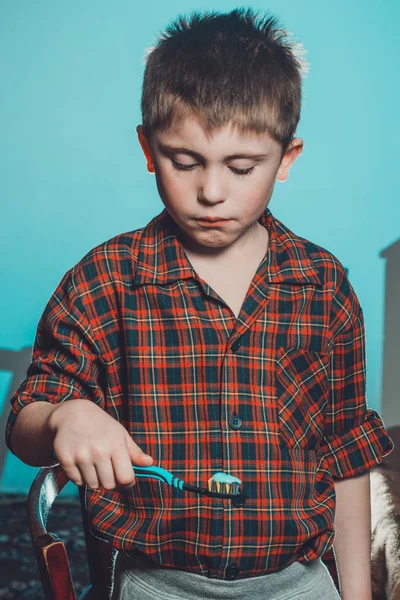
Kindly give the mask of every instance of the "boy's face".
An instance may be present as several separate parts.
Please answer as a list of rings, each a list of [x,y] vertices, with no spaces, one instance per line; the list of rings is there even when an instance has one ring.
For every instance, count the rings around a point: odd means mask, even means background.
[[[209,140],[196,118],[187,118],[182,121],[175,120],[168,130],[156,132],[149,141],[143,134],[141,124],[137,128],[139,140],[146,157],[148,170],[155,173],[158,190],[163,203],[178,227],[180,240],[184,248],[200,256],[218,257],[226,254],[229,247],[229,254],[240,254],[244,248],[251,248],[253,243],[260,240],[262,226],[257,221],[268,205],[274,188],[275,180],[286,180],[290,167],[302,150],[304,144],[300,138],[293,140],[281,161],[281,146],[267,134],[243,134],[227,126],[213,134]],[[211,226],[198,220],[216,217],[227,220]],[[246,158],[243,154],[251,154],[256,156]]]

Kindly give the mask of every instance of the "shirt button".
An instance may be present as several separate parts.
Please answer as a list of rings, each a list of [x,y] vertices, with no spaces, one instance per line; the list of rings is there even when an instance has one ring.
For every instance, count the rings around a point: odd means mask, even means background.
[[[232,563],[227,569],[226,574],[227,579],[234,579],[239,575],[240,571],[240,570],[237,564],[236,563]]]
[[[232,498],[232,505],[237,508],[239,508],[243,506],[245,502],[246,498],[246,496],[242,493],[235,497],[237,498]]]
[[[237,430],[241,428],[243,422],[240,416],[238,416],[235,414],[233,414],[230,418],[228,422],[230,427],[234,430]]]
[[[232,344],[231,349],[232,350],[230,351],[235,352],[240,348],[241,344],[240,340],[238,339]]]

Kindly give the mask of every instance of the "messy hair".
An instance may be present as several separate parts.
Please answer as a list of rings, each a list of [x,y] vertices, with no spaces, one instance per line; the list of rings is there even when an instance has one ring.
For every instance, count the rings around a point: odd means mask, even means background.
[[[206,134],[211,137],[213,131],[230,124],[243,133],[252,132],[259,134],[267,133],[282,146],[282,157],[294,137],[300,117],[302,94],[301,86],[303,76],[309,71],[309,65],[303,57],[305,51],[301,43],[294,40],[278,23],[277,17],[267,13],[259,18],[259,12],[247,7],[241,7],[226,13],[193,11],[188,17],[181,15],[161,32],[156,44],[147,48],[144,54],[145,71],[143,80],[141,104],[143,133],[149,140],[154,132],[164,130],[171,126],[174,118],[194,117],[199,120]]]

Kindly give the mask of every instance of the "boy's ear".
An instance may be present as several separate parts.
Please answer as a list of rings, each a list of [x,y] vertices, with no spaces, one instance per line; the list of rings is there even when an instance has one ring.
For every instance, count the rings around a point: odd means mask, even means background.
[[[150,145],[147,139],[143,133],[143,129],[142,125],[138,125],[136,129],[138,134],[139,142],[145,155],[147,162],[147,170],[154,173],[154,167],[151,152]]]
[[[302,138],[295,138],[289,145],[282,159],[276,175],[276,180],[283,182],[287,180],[289,174],[289,170],[291,166],[302,151],[304,146]]]

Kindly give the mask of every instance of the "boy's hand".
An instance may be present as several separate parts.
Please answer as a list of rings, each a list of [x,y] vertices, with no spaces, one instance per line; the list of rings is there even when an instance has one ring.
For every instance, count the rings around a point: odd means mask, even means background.
[[[118,485],[129,488],[135,484],[135,476],[132,463],[142,466],[149,466],[154,461],[140,449],[123,426],[98,406],[89,400],[78,399],[61,403],[50,415],[48,421],[49,428],[54,434],[53,448],[58,461],[68,477],[72,482],[79,486],[86,484],[92,489],[103,487],[107,489],[113,489]]]

